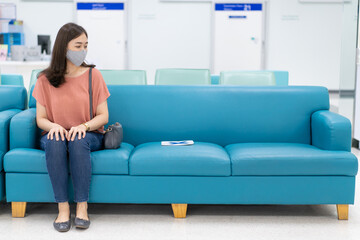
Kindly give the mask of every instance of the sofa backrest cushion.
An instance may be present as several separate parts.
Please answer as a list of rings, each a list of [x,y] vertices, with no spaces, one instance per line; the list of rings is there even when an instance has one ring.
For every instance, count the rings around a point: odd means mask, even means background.
[[[27,95],[26,88],[23,86],[7,85],[3,85],[1,86],[0,87],[0,111],[2,111],[10,109],[18,109],[23,110],[26,108],[27,100]]]
[[[148,142],[167,140],[191,140],[215,143],[224,146],[228,144],[246,142],[282,142],[311,144],[310,116],[317,110],[329,110],[329,98],[328,91],[325,87],[301,86],[263,87],[211,85],[207,86],[183,86],[159,85],[131,86],[109,85],[108,88],[111,95],[108,100],[109,116],[109,125],[119,121],[123,126],[124,132],[124,141],[135,146]]]

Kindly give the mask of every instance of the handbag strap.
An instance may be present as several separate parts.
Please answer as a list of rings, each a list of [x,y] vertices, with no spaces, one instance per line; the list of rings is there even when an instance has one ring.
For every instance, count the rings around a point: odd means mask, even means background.
[[[93,117],[93,113],[92,100],[92,67],[90,67],[89,72],[89,94],[90,110],[90,119],[94,118]]]

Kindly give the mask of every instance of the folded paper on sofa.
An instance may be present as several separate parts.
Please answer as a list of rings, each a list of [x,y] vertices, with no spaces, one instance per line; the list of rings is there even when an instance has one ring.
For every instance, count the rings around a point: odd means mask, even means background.
[[[180,141],[161,141],[161,145],[164,146],[178,146],[189,145],[193,145],[194,143],[194,141],[192,140],[184,140]]]

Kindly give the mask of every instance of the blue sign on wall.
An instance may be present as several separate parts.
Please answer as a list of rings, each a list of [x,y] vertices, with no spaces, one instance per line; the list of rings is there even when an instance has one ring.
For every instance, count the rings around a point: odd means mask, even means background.
[[[262,9],[262,5],[261,3],[257,4],[248,3],[234,4],[229,3],[221,4],[217,4],[219,3],[215,4],[215,11],[261,11]]]
[[[124,10],[124,3],[105,3],[101,2],[99,3],[93,2],[89,3],[83,2],[78,2],[77,5],[77,10]]]

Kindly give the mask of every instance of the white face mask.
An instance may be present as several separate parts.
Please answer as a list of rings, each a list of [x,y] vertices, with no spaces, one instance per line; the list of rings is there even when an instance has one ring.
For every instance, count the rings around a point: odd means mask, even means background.
[[[72,62],[74,65],[79,66],[84,62],[87,52],[86,50],[75,51],[68,49],[67,52],[66,56],[68,60]]]

